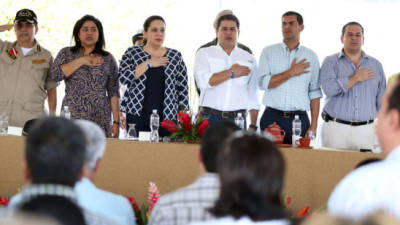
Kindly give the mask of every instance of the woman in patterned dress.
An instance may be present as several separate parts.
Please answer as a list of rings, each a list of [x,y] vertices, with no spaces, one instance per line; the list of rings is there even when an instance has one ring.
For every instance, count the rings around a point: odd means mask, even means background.
[[[62,103],[62,108],[67,105],[71,113],[71,119],[83,119],[92,121],[99,125],[109,137],[118,137],[119,131],[119,98],[118,67],[114,57],[108,52],[104,50],[105,44],[103,29],[101,22],[96,18],[90,15],[86,15],[76,22],[73,31],[73,37],[76,44],[72,47],[67,47],[62,49],[58,54],[52,67],[52,78],[57,81],[65,80],[65,96]],[[114,120],[111,124],[111,112]]]
[[[187,70],[182,56],[180,52],[174,49],[168,48],[163,46],[165,35],[165,23],[163,18],[159,16],[152,16],[147,18],[143,26],[144,37],[146,40],[145,45],[141,45],[128,48],[121,60],[119,71],[119,79],[120,83],[127,86],[121,105],[121,111],[126,113],[126,124],[135,123],[137,132],[144,131],[150,131],[149,120],[153,109],[157,109],[157,112],[160,117],[160,122],[166,119],[173,120],[177,120],[177,112],[180,110],[189,110],[188,97]],[[160,127],[160,136],[164,136],[169,135],[167,131]]]

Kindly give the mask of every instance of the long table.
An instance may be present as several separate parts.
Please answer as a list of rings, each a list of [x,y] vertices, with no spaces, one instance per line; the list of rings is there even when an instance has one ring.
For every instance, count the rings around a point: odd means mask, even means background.
[[[137,142],[109,139],[107,143],[106,151],[94,182],[98,187],[127,196],[135,197],[139,203],[146,202],[149,182],[155,182],[161,193],[164,194],[191,183],[202,173],[202,167],[198,159],[199,144],[169,143],[157,143]],[[286,161],[286,174],[284,194],[293,198],[290,209],[296,211],[304,205],[310,205],[312,211],[324,208],[331,192],[337,183],[362,160],[371,157],[384,157],[380,155],[366,153],[305,149],[281,148]],[[0,168],[0,197],[7,197],[17,193],[24,183],[22,167],[24,158],[24,138],[16,136],[0,136],[0,153],[1,157]]]

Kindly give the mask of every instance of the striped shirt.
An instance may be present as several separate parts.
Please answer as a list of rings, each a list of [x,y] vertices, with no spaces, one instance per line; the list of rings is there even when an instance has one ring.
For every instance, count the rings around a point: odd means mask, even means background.
[[[268,107],[286,111],[290,111],[301,110],[305,111],[310,109],[310,100],[317,98],[321,98],[322,94],[320,86],[319,73],[319,63],[317,55],[312,50],[300,45],[295,49],[290,52],[289,48],[283,43],[272,45],[264,48],[261,54],[259,64],[259,74],[260,78],[259,83],[260,89],[265,90],[263,100],[263,104]],[[275,88],[268,88],[271,77],[275,75],[286,71],[290,69],[292,62],[296,57],[298,62],[303,59],[310,63],[309,72],[301,75],[293,77]]]
[[[323,111],[336,118],[349,121],[365,121],[374,119],[381,105],[381,99],[386,87],[386,80],[381,63],[373,57],[369,56],[362,52],[362,57],[357,67],[344,55],[342,51],[341,52],[327,57],[324,61],[321,68],[321,82],[322,88],[326,96],[325,105]],[[359,82],[346,91],[345,87],[347,84],[349,77],[354,74],[359,66],[363,69],[371,68],[374,72],[374,75],[372,79],[363,82]]]

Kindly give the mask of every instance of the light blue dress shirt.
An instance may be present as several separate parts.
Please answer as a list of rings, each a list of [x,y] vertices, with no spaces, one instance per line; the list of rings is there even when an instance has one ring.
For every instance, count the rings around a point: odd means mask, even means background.
[[[135,225],[136,221],[133,209],[128,200],[124,197],[98,188],[87,178],[83,178],[81,181],[77,182],[74,188],[78,196],[78,204],[85,209],[109,219],[114,221],[121,225]]]
[[[322,94],[320,86],[319,71],[319,63],[317,55],[312,50],[300,45],[295,49],[290,52],[289,48],[283,43],[272,45],[264,48],[261,54],[259,64],[259,88],[265,91],[263,99],[263,103],[265,106],[285,111],[304,110],[302,111],[310,110],[310,100],[317,98],[321,98]],[[310,63],[309,72],[301,75],[293,77],[275,88],[268,88],[271,77],[275,75],[286,71],[290,69],[292,62],[296,57],[298,62],[303,59]]]
[[[386,89],[386,80],[381,63],[373,57],[369,56],[362,52],[362,57],[357,67],[344,55],[342,51],[341,52],[327,57],[324,61],[321,68],[321,82],[322,88],[326,96],[325,105],[323,111],[335,118],[350,121],[367,121],[375,118],[381,104],[381,99]],[[374,75],[372,79],[363,82],[359,82],[346,91],[345,87],[348,82],[350,76],[354,75],[359,65],[363,69],[371,68],[374,72]]]

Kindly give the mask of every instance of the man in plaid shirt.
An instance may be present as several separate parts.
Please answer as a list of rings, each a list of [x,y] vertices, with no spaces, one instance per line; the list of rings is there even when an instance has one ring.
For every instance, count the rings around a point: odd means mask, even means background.
[[[235,131],[240,129],[235,124],[229,121],[217,121],[219,122],[212,123],[206,131],[202,138],[200,151],[201,155],[201,162],[205,169],[205,173],[199,177],[195,182],[185,187],[179,189],[174,192],[165,195],[160,198],[156,204],[150,216],[149,225],[185,225],[194,221],[203,221],[211,218],[212,216],[208,211],[214,204],[218,197],[219,191],[219,181],[217,171],[217,155],[219,150],[227,137]]]

